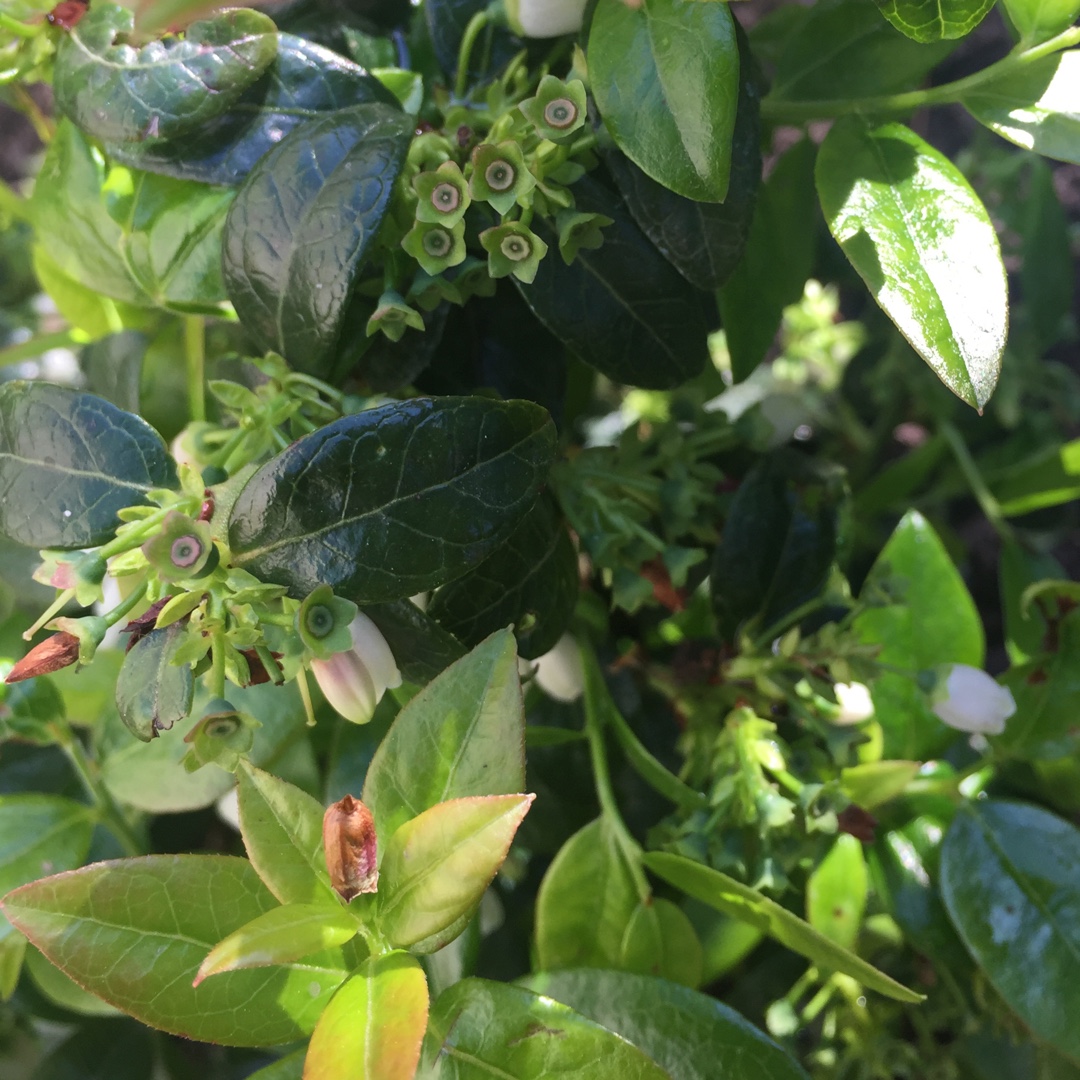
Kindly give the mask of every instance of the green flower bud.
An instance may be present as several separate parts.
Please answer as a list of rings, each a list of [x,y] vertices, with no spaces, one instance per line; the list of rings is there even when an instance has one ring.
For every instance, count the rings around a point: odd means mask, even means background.
[[[396,291],[387,290],[380,296],[376,310],[367,322],[366,333],[369,338],[380,331],[392,341],[399,341],[409,327],[422,331],[425,329],[422,317],[419,312],[410,307]]]
[[[564,262],[569,265],[580,250],[598,249],[603,243],[602,228],[613,224],[613,219],[600,214],[588,213],[571,210],[563,210],[556,215],[556,223],[559,233],[559,249]]]
[[[191,748],[181,761],[186,771],[193,772],[207,764],[213,763],[231,772],[235,771],[241,760],[252,748],[255,730],[262,725],[251,716],[240,712],[227,700],[217,698],[210,702],[202,718],[183,739]]]
[[[549,38],[577,32],[581,28],[586,4],[585,0],[507,0],[505,7],[508,23],[517,36],[531,38]]]
[[[33,580],[60,590],[74,589],[77,602],[81,607],[87,607],[102,599],[102,585],[107,569],[106,561],[96,550],[80,553],[58,552],[45,550],[40,552],[43,562],[33,573]]]
[[[304,599],[296,616],[295,627],[304,645],[313,656],[319,659],[328,659],[335,653],[344,651],[352,647],[352,639],[349,628],[358,611],[356,603],[335,596],[331,588],[325,585],[318,587]]]
[[[491,277],[488,271],[488,262],[469,255],[462,264],[448,275],[460,298],[454,302],[463,304],[473,296],[490,297],[496,293],[496,283]]]
[[[509,222],[482,232],[479,237],[480,243],[488,253],[488,273],[493,279],[511,275],[526,283],[531,283],[535,278],[539,263],[548,250],[547,245],[530,230],[519,222]]]
[[[459,221],[450,228],[441,223],[435,224],[418,221],[401,242],[403,248],[416,259],[425,272],[433,276],[464,261],[466,254],[464,235],[464,222]]]
[[[545,75],[541,81],[535,96],[521,101],[519,106],[522,113],[533,125],[541,137],[557,142],[564,139],[584,125],[586,117],[586,95],[583,83],[578,78],[565,82],[552,75]]]
[[[436,169],[439,165],[451,158],[451,146],[447,138],[437,132],[431,131],[415,137],[411,142],[407,157],[408,163],[420,170]]]
[[[413,186],[418,198],[415,218],[420,222],[440,224],[447,227],[453,227],[461,220],[471,201],[468,185],[458,165],[453,161],[446,161],[435,170],[421,173],[414,177]]]
[[[209,524],[205,522],[197,522],[183,514],[173,511],[166,516],[159,533],[142,545],[142,553],[157,573],[160,580],[167,582],[204,577],[218,565],[219,554],[213,541]]]
[[[473,150],[470,189],[473,199],[487,202],[501,214],[505,214],[525,195],[535,187],[535,178],[526,166],[520,146],[514,140],[508,140],[495,145],[486,142],[479,145]]]
[[[460,292],[455,284],[441,275],[432,276],[420,268],[416,274],[408,292],[407,299],[424,311],[432,311],[445,301],[457,304],[463,303]]]

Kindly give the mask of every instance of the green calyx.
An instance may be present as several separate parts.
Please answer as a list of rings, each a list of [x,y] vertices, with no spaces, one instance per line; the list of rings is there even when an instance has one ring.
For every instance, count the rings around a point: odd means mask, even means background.
[[[586,117],[586,95],[583,83],[578,78],[567,82],[547,74],[541,81],[535,96],[521,101],[519,107],[522,113],[532,124],[541,137],[557,142],[566,138],[584,125]]]
[[[395,342],[400,340],[409,327],[423,332],[425,328],[421,314],[408,305],[400,294],[393,290],[387,290],[380,296],[376,310],[369,319],[366,326],[366,333],[368,338],[381,331],[388,339]]]
[[[170,582],[203,577],[210,573],[218,564],[219,554],[213,542],[209,523],[195,521],[186,515],[173,511],[166,516],[158,533],[142,545],[142,553],[157,573],[160,580]]]
[[[60,617],[48,625],[50,629],[71,634],[78,639],[78,662],[80,666],[86,666],[92,661],[109,628],[108,620],[101,616],[88,616],[80,618]]]
[[[80,606],[87,607],[102,598],[102,583],[107,571],[107,561],[96,551],[81,553],[59,552],[45,550],[40,553],[44,562],[32,573],[33,580],[61,590],[74,589],[76,599]]]
[[[253,746],[255,730],[262,725],[252,717],[239,711],[225,699],[215,698],[209,704],[201,720],[184,738],[191,748],[182,760],[186,771],[193,772],[204,765],[213,763],[229,771],[234,771]]]
[[[497,144],[483,143],[476,147],[472,156],[472,173],[470,179],[470,192],[474,200],[488,202],[499,214],[505,214],[524,196],[536,186],[536,179],[526,166],[520,146],[512,139]]]
[[[484,231],[479,238],[482,245],[488,253],[488,272],[493,279],[512,275],[525,283],[531,283],[535,278],[540,261],[548,250],[547,245],[529,229],[519,222],[509,222]]]
[[[415,258],[423,270],[433,277],[445,270],[458,265],[465,260],[466,254],[464,235],[464,222],[460,220],[452,226],[441,223],[432,224],[418,220],[416,224],[402,240],[402,248]]]
[[[600,214],[586,213],[573,210],[564,210],[556,214],[556,221],[559,237],[559,251],[565,263],[569,265],[580,250],[598,249],[603,243],[602,228],[613,224],[613,219]]]
[[[335,654],[353,648],[353,643],[350,626],[358,611],[356,603],[335,596],[331,588],[324,585],[317,588],[304,599],[296,616],[295,627],[306,649],[317,659],[328,659]]]
[[[451,228],[460,222],[471,201],[468,185],[458,165],[453,161],[446,161],[433,171],[419,173],[413,180],[413,186],[418,198],[416,213],[417,221]]]

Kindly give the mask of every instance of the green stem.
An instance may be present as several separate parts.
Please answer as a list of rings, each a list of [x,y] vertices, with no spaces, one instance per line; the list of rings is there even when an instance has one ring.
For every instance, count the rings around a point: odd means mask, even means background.
[[[123,849],[130,857],[145,854],[144,848],[102,782],[95,762],[91,761],[78,738],[69,726],[65,723],[53,725],[59,746],[68,758],[98,810],[103,824],[112,832]]]
[[[296,681],[301,697],[305,712],[307,727],[313,727],[316,725],[316,721],[313,703],[305,669],[301,667],[298,671],[296,677]]]
[[[98,550],[101,558],[108,559],[140,546],[143,542],[157,531],[164,520],[171,512],[192,513],[200,505],[192,496],[179,501],[173,505],[159,508],[141,520],[136,527],[126,529]]]
[[[32,219],[27,200],[21,196],[5,183],[0,182],[0,212],[7,214],[11,218],[29,223]]]
[[[27,39],[35,37],[42,31],[39,26],[30,25],[17,20],[10,16],[0,12],[0,28],[16,36]]]
[[[489,17],[486,11],[482,10],[473,15],[466,27],[459,49],[457,72],[455,86],[455,97],[460,100],[465,98],[468,85],[469,69],[472,51],[479,35],[487,25]]]
[[[190,417],[195,421],[206,421],[205,388],[205,320],[199,316],[185,316],[184,321],[184,343],[187,373],[187,382]]]
[[[752,643],[754,651],[764,648],[779,637],[791,627],[796,625],[809,615],[822,606],[823,598],[819,596],[809,600],[778,620],[755,638]]]
[[[38,336],[0,350],[0,367],[35,359],[52,349],[64,348],[83,343],[86,335],[79,330],[69,329],[64,331]]]
[[[105,614],[106,623],[110,628],[124,618],[145,598],[147,590],[147,583],[145,582],[133,589],[129,595],[118,605]]]
[[[761,103],[761,117],[773,122],[800,123],[815,119],[832,118],[854,113],[872,114],[909,113],[919,108],[957,102],[966,94],[1011,72],[1080,43],[1080,27],[1072,27],[1032,48],[1019,48],[1002,59],[969,76],[932,88],[864,98],[806,101],[775,100],[770,94]]]
[[[951,423],[945,422],[940,426],[940,433],[948,443],[967,482],[982,511],[1003,541],[1015,541],[1015,534],[1011,525],[1007,520],[999,503],[986,484],[960,433]]]
[[[30,641],[38,631],[64,608],[75,596],[76,590],[72,587],[59,593],[53,602],[37,620],[22,635],[23,640]]]

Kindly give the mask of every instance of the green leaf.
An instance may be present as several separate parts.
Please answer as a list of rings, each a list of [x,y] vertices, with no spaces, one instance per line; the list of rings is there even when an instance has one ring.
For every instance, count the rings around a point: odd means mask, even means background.
[[[50,874],[80,867],[89,849],[94,825],[93,813],[86,806],[62,797],[42,794],[0,795],[0,897],[14,889]],[[6,918],[0,913],[0,943],[6,943],[15,935]]]
[[[490,634],[512,623],[521,657],[532,660],[551,649],[566,629],[579,594],[578,555],[550,495],[540,497],[518,526],[494,554],[470,572],[438,590],[428,607],[427,614],[466,645],[474,646]]]
[[[1022,516],[1035,510],[1071,502],[1080,496],[1080,438],[1057,445],[1052,445],[1002,471],[992,482],[992,492],[1001,504],[1002,511],[1009,516]]]
[[[416,605],[406,600],[365,606],[364,613],[369,616],[386,639],[405,681],[423,686],[466,653],[466,647]]]
[[[318,44],[290,34],[277,34],[277,51],[271,65],[231,105],[179,140],[150,138],[137,143],[111,143],[107,149],[112,159],[147,171],[208,184],[238,185],[266,153],[304,121],[355,105],[374,102],[395,103],[379,81],[357,65]]]
[[[1048,39],[1071,26],[1080,14],[1080,2],[1076,0],[1004,0],[1003,5],[1012,23],[1020,33],[1023,43],[1032,44]]]
[[[783,309],[801,298],[813,265],[817,217],[812,180],[816,150],[812,140],[802,139],[781,157],[759,193],[743,257],[719,293],[720,309],[735,382],[745,380],[765,357],[780,325]]]
[[[1080,1031],[1076,1024],[1078,988],[1075,977],[1080,954],[1080,830],[1043,809],[1019,803],[992,800],[964,805],[956,815],[943,843],[941,858],[941,886],[944,903],[964,943],[997,991],[1034,1033],[1070,1057],[1080,1062]]]
[[[307,1048],[303,1047],[298,1050],[289,1054],[270,1065],[249,1075],[248,1080],[303,1080],[303,1072]]]
[[[172,661],[187,639],[186,627],[177,623],[166,628],[152,631],[137,641],[125,657],[116,685],[116,704],[121,719],[131,732],[142,741],[148,742],[190,714],[194,691],[194,677],[190,665],[174,665]]]
[[[196,986],[207,978],[230,971],[278,965],[301,959],[345,943],[355,937],[359,930],[357,920],[344,909],[334,910],[325,905],[287,904],[268,911],[241,927],[217,944],[204,959],[194,981]]]
[[[303,1072],[304,1080],[343,1080],[347,1077],[368,1077],[379,1080],[413,1080],[428,1019],[428,992],[424,972],[417,960],[403,953],[396,952],[367,960],[359,971],[341,986],[320,1019],[309,1045]]]
[[[140,417],[123,411],[101,398],[41,382],[9,381],[0,386],[0,488],[5,493],[0,505],[0,531],[17,542],[38,548],[72,549],[98,546],[111,538],[118,524],[117,511],[126,506],[144,502],[146,491],[176,484],[175,467],[159,435]]]
[[[906,36],[919,43],[929,43],[964,37],[978,25],[993,6],[995,0],[882,0],[879,5],[882,14],[889,22]]]
[[[3,907],[9,919],[55,964],[81,986],[150,1026],[197,1040],[243,1046],[265,1046],[296,1040],[312,1031],[331,994],[346,975],[342,968],[298,963],[270,969],[229,972],[196,989],[190,986],[206,953],[227,935],[276,905],[247,860],[217,856],[149,856],[144,858],[101,863],[29,885],[6,896]]]
[[[997,238],[987,211],[958,169],[942,154],[901,123],[874,124],[862,117],[850,116],[837,121],[820,147],[816,169],[817,190],[829,228],[883,310],[949,389],[980,412],[992,394],[998,378],[1007,329],[1007,286]]]
[[[80,366],[87,380],[87,388],[93,393],[110,401],[116,406],[129,412],[138,412],[141,371],[148,344],[147,336],[133,329],[107,335],[84,348],[80,354]]]
[[[1042,652],[1048,624],[1042,612],[1034,605],[1023,606],[1022,596],[1028,586],[1043,579],[1066,577],[1058,562],[1050,556],[1028,550],[1012,538],[1002,541],[999,566],[999,591],[1002,603],[1006,646],[1011,663],[1018,664]]]
[[[863,763],[840,770],[841,789],[850,800],[863,809],[870,810],[891,800],[904,791],[909,783],[916,777],[921,766],[921,762],[911,761],[883,760]]]
[[[919,1003],[924,997],[908,989],[854,954],[822,935],[807,923],[773,901],[730,877],[685,857],[663,852],[648,852],[643,857],[645,866],[671,884],[726,915],[748,923],[819,966],[849,975],[866,987],[902,1002]]]
[[[733,19],[726,4],[700,3],[689,0],[652,0],[636,7],[610,0],[600,0],[593,13],[587,49],[590,87],[607,130],[624,153],[655,180],[685,198],[708,202],[722,202],[727,195],[731,164],[731,147],[739,88],[739,54]]]
[[[684,912],[671,901],[650,897],[638,904],[624,935],[619,968],[627,971],[656,976],[690,987],[700,985],[703,969],[703,949],[694,927]]]
[[[806,901],[806,916],[809,923],[815,930],[844,949],[852,949],[857,941],[866,904],[868,883],[866,864],[859,839],[847,834],[839,834],[828,852],[807,880]]]
[[[43,1058],[33,1073],[34,1080],[143,1080],[154,1073],[156,1062],[154,1039],[151,1033],[128,1020],[116,1020],[106,1023],[101,1022],[80,1028],[54,1048]]]
[[[616,831],[603,815],[578,831],[562,846],[544,875],[536,899],[536,945],[537,965],[543,969],[556,969],[575,966],[616,967],[622,962],[624,937],[641,898],[633,867]]]
[[[413,122],[405,113],[386,104],[361,104],[304,122],[257,162],[241,186],[225,224],[223,263],[228,294],[243,324],[261,348],[281,353],[294,368],[323,377],[333,371],[337,344],[357,274],[378,232],[409,143]]]
[[[916,88],[925,76],[957,46],[955,42],[943,41],[933,44],[919,44],[899,33],[882,18],[877,5],[870,0],[820,0],[794,20],[777,58],[771,97],[784,100],[852,99]],[[755,33],[750,38],[756,44]]]
[[[26,954],[26,967],[36,987],[47,999],[60,1007],[84,1016],[111,1017],[120,1015],[119,1010],[79,986],[42,955],[40,951],[30,946]],[[18,935],[19,941],[26,945],[25,939]]]
[[[627,203],[632,216],[658,250],[692,284],[705,291],[715,290],[729,278],[744,254],[761,180],[760,119],[761,76],[742,32],[736,23],[740,62],[738,101],[732,140],[730,182],[724,203],[707,203],[684,198],[654,180],[620,152],[605,153],[605,161]]]
[[[461,41],[472,17],[486,8],[486,0],[429,0],[422,8],[430,43],[438,63],[444,73],[453,78],[456,74]],[[469,74],[473,79],[502,70],[524,44],[506,28],[495,23],[488,22],[485,47],[473,49],[469,58]]]
[[[630,217],[597,182],[586,176],[572,187],[578,211],[604,214],[614,221],[603,230],[604,242],[600,248],[580,251],[570,266],[553,254],[558,244],[557,234],[542,218],[533,219],[534,227],[553,252],[540,262],[536,278],[530,286],[514,281],[525,300],[541,322],[580,359],[616,381],[657,389],[675,387],[701,371],[708,357],[706,342],[709,326],[698,295],[664,257],[656,250]]]
[[[18,987],[28,946],[25,938],[20,934],[12,932],[0,936],[0,1002],[5,1003],[11,999]]]
[[[530,508],[552,462],[555,439],[554,427],[545,410],[529,402],[449,397],[395,402],[335,421],[298,441],[261,468],[244,487],[231,512],[228,537],[234,563],[266,581],[285,585],[300,599],[322,583],[358,603],[395,600],[435,587],[464,573],[496,549]]]
[[[879,663],[911,673],[949,663],[962,663],[982,668],[985,646],[981,619],[967,587],[933,528],[919,513],[912,511],[905,516],[878,557],[865,582],[860,598],[875,605],[862,610],[853,626],[862,643],[880,645]],[[948,745],[956,735],[935,716],[912,676],[886,670],[873,682],[872,691],[876,717],[884,730],[884,756],[923,761]]]
[[[277,44],[275,26],[267,15],[247,9],[233,9],[188,27],[184,35],[136,48],[125,42],[134,32],[134,12],[112,3],[97,3],[63,38],[56,56],[54,87],[57,107],[91,137],[104,140],[137,141],[149,137],[173,138],[198,127],[234,103],[273,61]]]
[[[404,707],[380,745],[368,769],[362,797],[375,819],[381,847],[402,824],[440,803],[468,796],[503,795],[521,791],[525,787],[524,712],[513,636],[506,630],[497,632],[435,678]]]
[[[324,809],[314,798],[287,782],[248,764],[241,764],[237,774],[238,795],[241,830],[249,859],[266,885],[283,904],[315,904],[333,911],[341,911],[340,902],[330,883],[323,847],[322,828]]]
[[[720,541],[714,554],[710,575],[713,605],[723,635],[732,641],[744,622],[753,619],[759,633],[815,596],[822,589],[835,556],[840,502],[843,496],[842,478],[837,474],[808,475],[800,459],[774,456],[756,464],[743,480],[731,504]]]
[[[632,1043],[658,1063],[673,1080],[715,1080],[720,1077],[740,1080],[759,1077],[771,1080],[805,1080],[805,1073],[784,1051],[732,1009],[711,997],[671,982],[638,974],[587,969],[539,973],[524,981],[529,989],[559,1001]]]
[[[475,1080],[480,1077],[501,1077],[530,1080],[556,1076],[563,1080],[670,1080],[671,1076],[631,1043],[562,1004],[520,987],[470,977],[445,990],[434,1003],[424,1044],[418,1080]]]
[[[962,97],[961,102],[977,120],[1002,137],[1024,148],[1063,161],[1080,164],[1080,50],[1071,50],[1049,56],[983,83]]]

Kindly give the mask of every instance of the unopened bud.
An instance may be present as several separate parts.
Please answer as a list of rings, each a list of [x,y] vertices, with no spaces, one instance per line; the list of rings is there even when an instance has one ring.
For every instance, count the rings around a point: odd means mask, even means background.
[[[937,685],[931,697],[932,711],[947,725],[964,732],[994,735],[1003,733],[1005,721],[1016,712],[1016,703],[1010,690],[1002,686],[985,671],[965,664],[955,664],[939,672]]]
[[[377,892],[378,883],[376,830],[372,814],[364,804],[349,794],[326,809],[323,821],[323,840],[325,857],[332,886],[347,904],[357,895]]]
[[[353,647],[343,652],[336,652],[327,659],[311,660],[311,670],[330,705],[344,718],[354,723],[368,723],[386,690],[401,685],[401,676],[389,646],[376,625],[366,615],[358,614],[349,626]]]
[[[61,631],[53,635],[30,650],[23,658],[16,663],[4,679],[5,683],[10,684],[54,672],[69,666],[77,661],[79,653],[80,639],[71,633]]]

